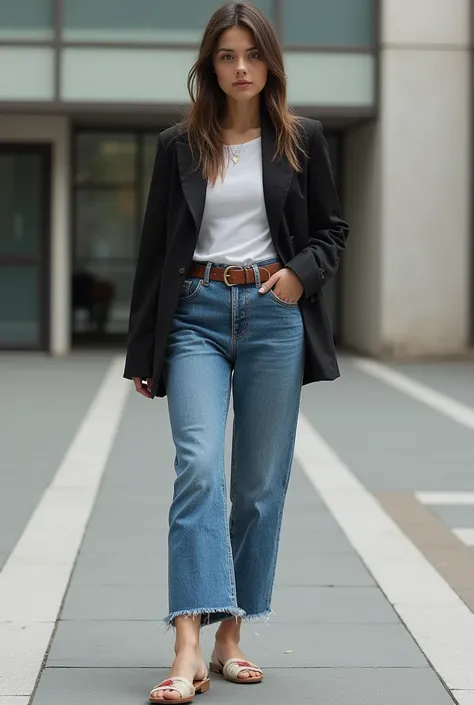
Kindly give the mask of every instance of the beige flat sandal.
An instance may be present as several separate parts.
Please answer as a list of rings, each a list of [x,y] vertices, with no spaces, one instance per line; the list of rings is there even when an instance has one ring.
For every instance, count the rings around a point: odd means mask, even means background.
[[[200,694],[206,692],[210,689],[210,680],[207,674],[205,678],[201,680],[197,680],[192,683],[187,679],[183,677],[175,677],[167,679],[153,688],[150,693],[149,700],[150,703],[163,703],[174,702],[183,704],[192,702],[196,694]],[[173,690],[179,693],[181,698],[177,699],[161,698],[156,697],[158,693],[167,690]]]
[[[238,684],[253,684],[262,682],[263,678],[263,672],[261,668],[250,662],[236,658],[229,659],[223,664],[218,660],[214,653],[212,653],[210,664],[209,664],[211,672],[224,675],[222,676],[230,682]],[[243,671],[257,671],[259,675],[246,678],[239,678],[239,674]]]

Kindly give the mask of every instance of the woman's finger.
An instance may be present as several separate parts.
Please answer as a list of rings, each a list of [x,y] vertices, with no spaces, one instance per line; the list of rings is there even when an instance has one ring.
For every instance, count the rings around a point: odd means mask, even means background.
[[[259,290],[259,293],[265,293],[271,289],[272,289],[279,279],[281,275],[280,270],[271,276],[269,280],[264,283]]]
[[[142,379],[139,377],[134,377],[133,380],[135,387],[136,391],[140,394],[147,398],[151,398],[151,394],[148,387],[148,379],[146,385],[144,384]]]

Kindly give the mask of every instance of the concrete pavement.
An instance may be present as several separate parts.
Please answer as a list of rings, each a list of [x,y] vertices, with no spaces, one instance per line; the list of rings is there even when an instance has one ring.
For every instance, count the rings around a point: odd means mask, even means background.
[[[474,705],[474,599],[474,553],[466,529],[474,529],[474,363],[382,366],[400,377],[383,378],[346,356],[341,361],[343,377],[334,384],[314,384],[304,389],[295,465],[286,507],[273,606],[275,613],[268,623],[245,626],[244,651],[267,671],[264,684],[242,690],[216,677],[202,702],[223,705],[245,701],[252,705],[284,704],[353,705]],[[143,704],[151,687],[165,676],[171,659],[173,636],[156,623],[166,612],[166,526],[173,479],[173,455],[165,399],[150,403],[131,392],[118,373],[121,363],[107,354],[78,354],[60,361],[33,355],[6,355],[0,358],[2,385],[0,411],[0,705]],[[202,630],[204,650],[211,654],[213,627]]]

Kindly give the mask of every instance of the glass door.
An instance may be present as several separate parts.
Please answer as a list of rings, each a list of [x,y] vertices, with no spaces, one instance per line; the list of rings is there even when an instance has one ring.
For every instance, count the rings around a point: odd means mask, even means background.
[[[157,131],[85,128],[78,128],[74,136],[73,187],[73,275],[72,279],[73,341],[74,345],[122,345],[127,335],[131,294],[142,222],[157,142]]]
[[[48,343],[48,284],[47,273],[49,232],[50,166],[50,148],[46,145],[12,144],[0,144],[0,349],[48,349]]]

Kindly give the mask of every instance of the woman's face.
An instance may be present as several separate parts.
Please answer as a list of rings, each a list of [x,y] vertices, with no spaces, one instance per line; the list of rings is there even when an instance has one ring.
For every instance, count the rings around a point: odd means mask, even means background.
[[[263,89],[267,81],[268,69],[266,64],[256,47],[254,36],[249,30],[239,27],[232,27],[221,34],[213,58],[214,67],[220,87],[227,96],[239,101],[247,101],[258,95]]]

